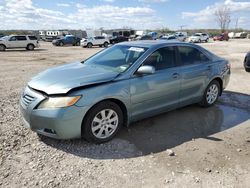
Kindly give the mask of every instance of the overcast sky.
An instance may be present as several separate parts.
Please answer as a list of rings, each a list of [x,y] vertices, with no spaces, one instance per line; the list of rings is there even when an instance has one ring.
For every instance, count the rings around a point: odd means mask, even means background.
[[[238,19],[238,27],[250,29],[250,0],[0,0],[0,16],[1,20],[0,29],[84,29],[89,28],[96,29],[102,27],[105,29],[129,27],[135,29],[154,29],[167,27],[171,29],[179,29],[182,24],[185,28],[218,28],[218,25],[215,21],[214,12],[218,7],[225,6],[229,7],[232,12],[232,20],[230,24],[231,29],[235,27],[236,20]]]

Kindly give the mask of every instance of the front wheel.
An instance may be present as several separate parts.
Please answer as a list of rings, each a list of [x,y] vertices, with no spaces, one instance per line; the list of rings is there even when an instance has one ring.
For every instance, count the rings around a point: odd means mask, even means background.
[[[108,47],[108,42],[105,42],[103,46],[106,48]]]
[[[214,104],[217,100],[219,96],[220,92],[220,85],[218,81],[214,80],[208,85],[208,86],[205,91],[203,97],[202,102],[201,100],[200,105],[204,107],[208,107]]]
[[[88,43],[87,46],[88,48],[92,48],[93,44],[92,43]]]
[[[6,49],[7,48],[3,45],[0,45],[0,51],[5,51]]]
[[[101,143],[106,142],[112,139],[117,133],[122,126],[123,124],[123,114],[121,109],[117,104],[110,101],[105,101],[98,104],[91,109],[87,114],[83,122],[82,129],[82,134],[87,141],[97,143]]]

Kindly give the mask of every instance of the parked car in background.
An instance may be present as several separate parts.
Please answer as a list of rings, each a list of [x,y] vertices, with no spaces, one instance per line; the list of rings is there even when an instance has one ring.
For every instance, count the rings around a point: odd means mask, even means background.
[[[4,37],[6,35],[0,34],[0,38]]]
[[[188,38],[188,42],[199,43],[204,42],[208,42],[209,40],[209,35],[205,33],[195,33],[195,34],[191,36]]]
[[[175,34],[177,40],[184,42],[186,40],[186,36],[180,33],[179,34]]]
[[[9,35],[11,36],[7,36],[0,38],[0,51],[5,51],[6,49],[21,48],[26,48],[26,50],[34,50],[34,49],[39,47],[39,43],[37,38],[35,36],[25,35]]]
[[[215,36],[213,38],[214,41],[225,41],[223,40],[228,41],[229,39],[229,37],[227,33],[223,33],[223,34]]]
[[[184,31],[179,31],[175,32],[175,34],[176,36],[181,35],[183,35],[186,39],[188,37],[188,33]]]
[[[110,41],[111,44],[114,44],[122,42],[128,41],[128,37],[120,36],[115,36],[111,38]]]
[[[166,35],[168,36],[163,36],[157,40],[169,40],[178,41],[177,37],[174,35]]]
[[[76,46],[80,46],[80,41],[81,39],[72,35],[66,35],[66,36],[62,38],[58,38],[52,41],[52,44],[56,46],[63,46],[67,45]]]
[[[250,52],[248,52],[245,57],[244,62],[244,67],[247,72],[250,72]]]
[[[86,47],[91,48],[92,46],[107,47],[108,47],[109,43],[110,43],[108,39],[103,36],[94,36],[96,37],[91,37],[86,39],[82,39],[81,42],[81,44],[79,44],[83,47]]]
[[[143,35],[145,36],[140,36],[142,37],[138,40],[154,40],[152,36],[150,35]]]
[[[136,41],[117,44],[98,53],[83,62],[77,62],[52,68],[37,75],[30,81],[21,96],[20,104],[20,108],[24,123],[28,127],[39,134],[59,139],[70,139],[83,137],[90,142],[101,143],[111,140],[123,126],[135,121],[184,106],[195,103],[200,103],[203,107],[208,107],[214,104],[222,93],[223,89],[228,85],[230,74],[230,65],[228,61],[213,54],[200,46],[189,43],[172,42],[168,42],[160,40],[153,40],[151,41]]]

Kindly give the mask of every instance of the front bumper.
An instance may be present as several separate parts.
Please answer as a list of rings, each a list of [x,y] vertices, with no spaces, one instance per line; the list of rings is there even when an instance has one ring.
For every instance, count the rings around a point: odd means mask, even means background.
[[[40,94],[35,92],[27,87],[24,92],[24,95],[28,95],[35,98],[31,103],[27,105],[24,101],[23,96],[21,97],[20,104],[20,111],[23,118],[24,125],[34,131],[40,134],[50,137],[58,139],[66,139],[81,138],[81,129],[82,121],[88,109],[87,107],[83,107],[73,106],[63,108],[45,109],[37,109],[35,108],[45,97]]]
[[[199,39],[197,38],[189,38],[188,41],[191,42],[195,42],[193,43],[198,42],[199,42]]]
[[[80,42],[80,46],[85,47],[86,47],[88,42],[84,41],[86,42]]]

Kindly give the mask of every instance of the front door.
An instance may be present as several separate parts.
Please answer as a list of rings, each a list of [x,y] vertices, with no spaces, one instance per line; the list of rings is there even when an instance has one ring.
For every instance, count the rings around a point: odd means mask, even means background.
[[[132,109],[131,118],[133,120],[135,120],[146,117],[178,107],[179,98],[180,84],[180,76],[179,69],[176,65],[175,47],[165,47],[155,51],[143,62],[141,66],[145,65],[149,65],[155,67],[156,71],[155,73],[146,75],[136,75],[136,72],[130,82],[131,104]]]

